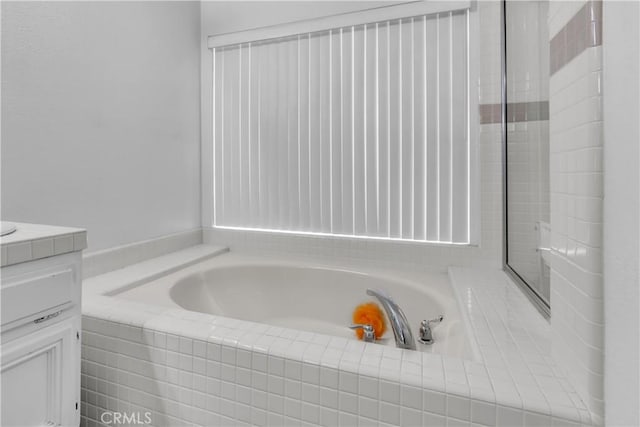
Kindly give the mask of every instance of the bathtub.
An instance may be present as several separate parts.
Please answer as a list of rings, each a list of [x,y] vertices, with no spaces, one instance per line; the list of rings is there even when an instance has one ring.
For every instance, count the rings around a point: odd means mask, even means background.
[[[434,343],[427,345],[417,342],[417,351],[435,353],[465,359],[473,359],[473,350],[456,300],[445,273],[431,272],[388,271],[370,267],[349,268],[323,265],[316,262],[240,254],[229,252],[201,262],[152,281],[109,293],[117,298],[170,308],[180,308],[185,310],[330,336],[357,339],[350,328],[352,311],[358,305],[375,299],[365,294],[368,288],[385,291],[403,309],[416,339],[421,320],[444,316],[443,322],[433,329]],[[388,324],[386,333],[375,344],[395,346],[393,332]]]
[[[307,426],[400,425],[522,425],[591,425],[589,414],[569,384],[561,378],[555,365],[540,363],[551,359],[543,350],[548,347],[548,324],[503,273],[452,268],[448,275],[417,266],[412,270],[390,269],[346,259],[342,262],[293,256],[279,257],[229,252],[226,247],[201,244],[83,280],[82,361],[82,426],[99,427],[115,414],[146,420],[157,426],[199,425],[303,425]],[[365,293],[367,288],[384,289],[403,308],[415,333],[421,319],[444,315],[444,322],[434,329],[434,345],[417,344],[418,352],[395,348],[392,333],[376,343],[362,343],[348,328],[354,306],[371,299]],[[555,396],[553,401],[529,399],[526,395]],[[557,391],[560,385],[567,388],[564,394]]]

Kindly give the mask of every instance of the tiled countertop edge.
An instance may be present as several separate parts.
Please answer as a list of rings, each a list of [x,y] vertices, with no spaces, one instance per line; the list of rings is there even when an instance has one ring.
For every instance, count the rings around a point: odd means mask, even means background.
[[[553,359],[551,349],[551,331],[549,322],[539,313],[523,293],[503,271],[486,270],[451,267],[449,271],[451,282],[460,299],[461,307],[472,328],[472,337],[476,340],[484,363],[488,371],[497,401],[510,402],[511,406],[520,407],[540,413],[547,413],[586,425],[593,425],[592,416],[574,388]]]
[[[156,277],[190,263],[224,252],[224,248],[199,245],[191,248],[141,263],[110,273],[85,280],[83,300],[83,314],[100,332],[101,322],[107,321],[140,328],[146,331],[162,331],[202,341],[342,370],[381,381],[387,381],[444,394],[448,397],[469,399],[469,405],[494,404],[496,409],[519,410],[536,419],[550,424],[577,425],[591,425],[590,416],[568,382],[563,378],[558,378],[551,364],[554,376],[540,381],[536,380],[528,365],[518,365],[517,357],[499,358],[496,351],[490,350],[486,340],[480,343],[483,363],[403,350],[334,337],[182,310],[137,303],[103,296],[128,283],[138,283],[146,275]],[[506,277],[490,273],[481,281],[499,281],[497,285],[489,285],[486,290],[477,290],[464,284],[470,269],[451,269],[450,274],[456,290],[461,293],[463,305],[471,301],[466,308],[472,322],[483,321],[480,317],[482,304],[487,304],[487,296],[495,292],[508,292],[510,302],[520,303],[516,294],[508,290]],[[549,387],[556,387],[556,399],[551,402],[535,393],[545,393]],[[495,320],[485,316],[484,324],[474,325],[475,333],[484,328],[487,321]],[[534,325],[534,330],[543,331],[543,324]],[[501,331],[491,327],[492,334],[500,336]],[[472,278],[477,281],[477,271],[473,270]],[[491,311],[495,307],[485,306]]]
[[[4,236],[0,239],[1,259],[1,266],[4,267],[20,263],[27,262],[49,257],[82,250],[87,247],[87,235],[85,230],[80,229],[57,227],[51,227],[52,232],[47,232],[46,228],[32,232],[25,231],[20,228],[14,234],[23,232],[27,235],[24,238],[17,240],[12,235]],[[16,224],[20,227],[31,226],[31,224]]]

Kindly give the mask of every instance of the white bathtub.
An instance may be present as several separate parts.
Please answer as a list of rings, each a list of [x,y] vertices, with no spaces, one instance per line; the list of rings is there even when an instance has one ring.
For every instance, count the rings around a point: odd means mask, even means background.
[[[449,356],[471,359],[473,355],[459,309],[446,273],[393,271],[370,268],[348,269],[334,266],[330,267],[302,261],[241,255],[231,252],[196,264],[150,282],[110,295],[139,302],[177,308],[316,333],[356,339],[353,331],[348,328],[354,308],[361,303],[374,300],[365,294],[368,288],[387,291],[405,312],[416,338],[421,320],[443,315],[444,321],[434,329],[435,344],[429,345],[417,344],[418,351],[438,353]],[[389,324],[387,331],[378,344],[396,346]]]

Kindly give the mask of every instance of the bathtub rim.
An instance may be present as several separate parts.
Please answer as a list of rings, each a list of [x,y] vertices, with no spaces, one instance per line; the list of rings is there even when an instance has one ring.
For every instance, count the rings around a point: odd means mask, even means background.
[[[173,295],[174,290],[184,282],[192,279],[199,282],[199,276],[220,270],[239,268],[256,267],[295,269],[299,271],[308,270],[313,272],[343,273],[360,277],[367,277],[389,283],[390,288],[397,286],[409,289],[431,299],[437,308],[423,314],[434,317],[443,313],[460,328],[460,344],[462,348],[459,355],[450,355],[465,360],[477,361],[482,359],[477,344],[472,335],[468,320],[452,286],[447,272],[427,268],[422,271],[413,270],[399,271],[367,265],[337,265],[332,262],[319,262],[308,257],[290,257],[250,254],[228,251],[177,270],[164,276],[147,281],[137,281],[134,286],[124,285],[120,288],[114,288],[108,292],[108,296],[134,301],[143,302],[140,294],[135,298],[120,297],[120,295],[145,286],[154,286],[153,299],[150,303],[162,306],[252,322],[261,324],[260,320],[255,320],[190,309],[179,302]],[[418,352],[446,352],[452,349],[445,344],[431,348],[422,348],[418,342]],[[318,333],[301,328],[286,327],[292,331]],[[417,335],[417,324],[415,318],[412,325]],[[363,300],[370,299],[363,293]],[[429,275],[423,276],[427,271]]]

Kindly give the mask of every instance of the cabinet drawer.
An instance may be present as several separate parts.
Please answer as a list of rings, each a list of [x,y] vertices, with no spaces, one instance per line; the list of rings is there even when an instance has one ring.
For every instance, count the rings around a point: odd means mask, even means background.
[[[30,318],[37,314],[55,307],[65,308],[72,304],[73,298],[74,273],[71,267],[56,271],[44,273],[36,276],[12,281],[4,285],[1,292],[1,321],[3,325],[20,319],[31,320]]]

